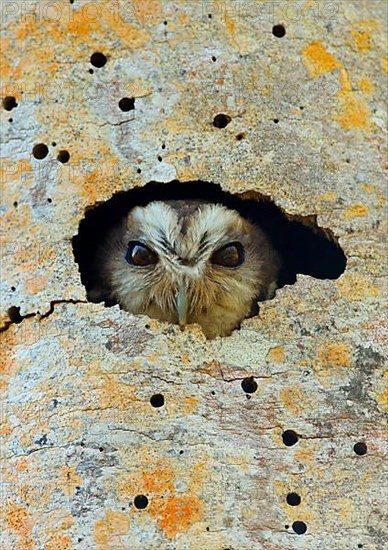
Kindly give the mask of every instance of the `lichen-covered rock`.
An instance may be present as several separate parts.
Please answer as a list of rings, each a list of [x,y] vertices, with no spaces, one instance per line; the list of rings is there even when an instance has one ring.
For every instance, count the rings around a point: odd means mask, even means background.
[[[383,365],[385,352],[384,279],[386,233],[384,167],[386,139],[386,3],[381,0],[209,2],[45,0],[2,3],[2,146],[1,317],[1,547],[5,549],[243,549],[381,549],[388,543],[384,519],[386,428],[381,415],[387,404]],[[333,231],[348,257],[346,272],[337,280],[320,280],[300,274],[296,284],[279,290],[274,299],[261,304],[259,316],[247,320],[229,337],[207,341],[198,327],[179,328],[86,301],[71,243],[87,207],[151,180],[211,180],[231,192],[254,190],[267,195],[289,214],[316,216],[318,224]],[[226,125],[213,122],[216,114],[226,114]]]

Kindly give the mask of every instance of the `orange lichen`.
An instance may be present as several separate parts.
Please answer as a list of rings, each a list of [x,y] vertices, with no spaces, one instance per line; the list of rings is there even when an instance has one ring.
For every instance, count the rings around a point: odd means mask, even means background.
[[[362,205],[353,205],[349,207],[348,207],[346,211],[344,213],[344,217],[346,220],[350,220],[356,217],[362,217],[366,216],[369,212],[368,208],[366,206]]]
[[[317,41],[310,44],[303,49],[302,52],[304,62],[308,69],[311,75],[315,78],[341,67],[341,65],[332,54],[328,52],[321,41]]]
[[[282,404],[287,410],[291,412],[293,416],[297,416],[305,409],[306,403],[306,396],[302,388],[294,385],[295,386],[289,386],[282,388],[279,394],[279,397]]]
[[[101,393],[101,397],[100,404],[101,408],[111,407],[117,409],[124,410],[128,409],[129,403],[132,403],[137,400],[135,393],[137,389],[136,386],[127,384],[111,377],[105,376],[100,389]]]
[[[11,503],[5,510],[5,521],[8,528],[16,533],[20,538],[20,544],[19,548],[22,550],[31,550],[34,546],[31,537],[33,522],[27,510],[15,503]]]
[[[337,115],[336,120],[347,130],[354,128],[359,129],[364,129],[370,126],[369,108],[363,99],[356,94],[353,90],[348,71],[341,69],[340,74],[341,91],[336,94],[343,108],[342,112]]]
[[[358,81],[358,85],[361,92],[366,93],[372,93],[374,90],[374,85],[370,79],[368,78],[363,78]]]
[[[147,494],[152,493],[158,495],[167,494],[173,492],[174,488],[174,473],[170,465],[165,462],[159,461],[158,467],[150,471],[143,472],[142,477],[142,487],[146,495]]]
[[[349,367],[351,363],[351,354],[347,344],[340,342],[324,344],[318,348],[318,359],[319,365],[327,369],[334,369],[342,367]]]
[[[366,30],[350,30],[354,40],[354,44],[357,51],[362,53],[371,49],[372,45],[372,40],[371,33]]]
[[[356,273],[349,273],[343,275],[336,283],[341,296],[345,297],[350,300],[362,300],[368,297],[376,297],[379,293],[379,289],[371,283],[370,277]]]
[[[94,528],[94,538],[97,548],[103,549],[117,547],[118,538],[122,535],[125,535],[128,531],[130,523],[128,515],[120,511],[106,510],[104,518],[96,521]]]
[[[182,495],[172,496],[163,501],[158,501],[150,511],[154,517],[156,517],[158,526],[162,529],[167,537],[174,538],[179,533],[185,532],[189,530],[191,526],[198,522],[202,519],[203,511],[203,503],[195,493],[188,493]]]
[[[279,364],[280,363],[284,363],[285,359],[285,351],[283,346],[279,346],[272,348],[269,350],[267,358],[271,361]]]

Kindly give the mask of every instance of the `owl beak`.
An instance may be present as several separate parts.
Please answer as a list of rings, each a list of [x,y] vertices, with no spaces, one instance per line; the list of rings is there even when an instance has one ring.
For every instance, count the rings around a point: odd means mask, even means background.
[[[176,305],[178,316],[178,321],[180,326],[183,327],[187,324],[187,320],[189,305],[186,288],[185,287],[181,287],[176,297]]]

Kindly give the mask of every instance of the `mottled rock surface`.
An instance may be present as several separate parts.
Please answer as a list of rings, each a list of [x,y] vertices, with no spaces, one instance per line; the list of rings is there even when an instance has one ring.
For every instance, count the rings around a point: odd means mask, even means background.
[[[2,128],[1,323],[1,549],[204,549],[208,550],[381,549],[388,545],[383,509],[387,491],[385,466],[386,426],[382,416],[388,402],[383,367],[385,350],[384,275],[386,264],[386,234],[384,163],[386,159],[387,3],[381,0],[220,2],[143,0],[123,1],[2,1]],[[232,336],[207,341],[195,325],[182,332],[176,327],[87,302],[72,250],[72,239],[87,208],[121,191],[153,181],[165,181],[211,180],[231,192],[255,190],[267,195],[288,213],[316,216],[320,226],[333,230],[349,259],[345,273],[338,280],[320,280],[301,274],[295,285],[284,287]],[[104,66],[93,66],[89,58],[97,51],[107,57]],[[212,125],[217,113],[231,117],[224,129]],[[242,381],[254,377],[253,394],[243,390]],[[163,406],[152,406],[151,396],[163,395]]]

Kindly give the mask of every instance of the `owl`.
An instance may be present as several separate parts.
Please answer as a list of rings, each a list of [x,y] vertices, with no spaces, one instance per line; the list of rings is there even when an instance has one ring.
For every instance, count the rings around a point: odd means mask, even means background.
[[[281,264],[279,256],[265,232],[257,225],[241,216],[238,212],[223,205],[200,200],[158,200],[143,206],[136,206],[110,230],[97,252],[94,268],[98,284],[89,291],[88,299],[95,302],[103,300],[119,304],[121,308],[134,314],[143,314],[156,319],[184,326],[191,323],[200,324],[206,337],[226,336],[239,326],[242,320],[257,310],[257,301],[271,298],[276,290],[278,274]]]

